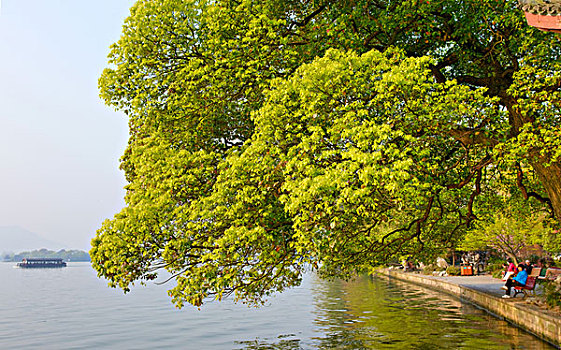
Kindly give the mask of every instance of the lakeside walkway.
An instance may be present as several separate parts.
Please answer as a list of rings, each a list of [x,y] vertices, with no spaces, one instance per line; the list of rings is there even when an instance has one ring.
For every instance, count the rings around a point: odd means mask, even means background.
[[[529,302],[530,298],[523,298],[521,294],[515,298],[505,299],[501,298],[504,292],[501,288],[505,283],[489,275],[471,276],[437,276],[425,275],[414,272],[404,272],[400,270],[383,269],[377,272],[381,275],[437,290],[450,294],[484,309],[494,315],[506,320],[560,348],[561,348],[561,315]]]
[[[449,276],[443,277],[437,276],[423,275],[419,275],[423,277],[446,281],[446,282],[469,288],[493,295],[501,298],[505,291],[500,288],[506,283],[498,279],[494,278],[490,275],[468,276]],[[516,299],[511,298],[516,301],[524,299],[519,295]],[[514,292],[511,292],[511,295],[514,295]]]

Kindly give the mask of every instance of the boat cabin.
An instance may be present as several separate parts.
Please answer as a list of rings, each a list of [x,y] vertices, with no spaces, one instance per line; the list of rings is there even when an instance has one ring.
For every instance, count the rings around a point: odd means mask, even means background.
[[[57,268],[66,266],[66,262],[63,261],[63,259],[55,258],[24,258],[21,263],[18,263],[17,266],[23,268]]]

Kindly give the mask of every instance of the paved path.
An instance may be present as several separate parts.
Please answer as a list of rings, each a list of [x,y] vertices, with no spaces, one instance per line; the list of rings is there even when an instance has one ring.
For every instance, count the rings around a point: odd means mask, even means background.
[[[491,275],[487,274],[476,276],[448,276],[444,277],[425,275],[421,274],[422,277],[431,279],[442,280],[454,284],[467,287],[476,290],[495,296],[500,297],[506,292],[500,288],[506,283],[499,279],[493,278]],[[523,295],[519,294],[517,297],[518,299],[522,299]],[[514,296],[514,292],[511,290],[511,296]],[[538,292],[538,285],[535,290]]]
[[[449,276],[445,277],[427,276],[423,276],[429,278],[440,279],[451,283],[463,286],[490,294],[496,296],[503,296],[505,291],[500,288],[505,284],[499,279],[494,278],[490,275],[480,275],[478,276]],[[511,296],[515,293],[511,292]],[[521,298],[521,295],[518,296]]]

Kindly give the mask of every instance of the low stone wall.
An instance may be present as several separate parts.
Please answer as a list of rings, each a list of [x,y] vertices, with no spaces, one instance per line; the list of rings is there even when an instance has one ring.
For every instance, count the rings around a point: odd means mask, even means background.
[[[523,303],[518,302],[511,299],[507,300],[466,287],[441,280],[435,279],[412,273],[406,273],[399,271],[384,269],[377,272],[386,276],[432,289],[444,292],[476,305],[499,317],[503,318],[525,330],[530,332],[560,348],[561,348],[561,318],[552,316],[544,313],[539,308]]]

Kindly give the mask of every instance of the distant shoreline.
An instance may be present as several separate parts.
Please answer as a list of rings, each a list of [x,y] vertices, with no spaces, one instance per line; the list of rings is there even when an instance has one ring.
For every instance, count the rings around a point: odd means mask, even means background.
[[[58,251],[54,251],[46,249],[40,249],[38,250],[26,251],[15,254],[13,253],[5,253],[0,257],[0,261],[5,262],[19,262],[25,258],[55,258],[62,259],[67,262],[91,262],[90,256],[87,252],[80,250],[68,250],[62,249]]]

